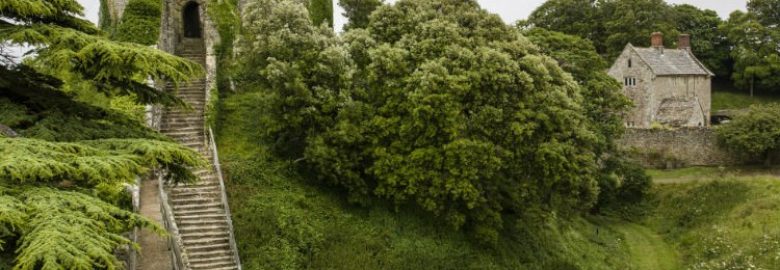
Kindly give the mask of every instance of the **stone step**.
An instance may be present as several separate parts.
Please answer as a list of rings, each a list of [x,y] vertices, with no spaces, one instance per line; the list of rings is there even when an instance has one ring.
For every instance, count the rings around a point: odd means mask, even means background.
[[[188,221],[208,220],[213,221],[225,221],[226,219],[224,214],[220,213],[207,213],[209,214],[194,215],[186,216],[182,216],[176,217],[177,220]]]
[[[217,214],[220,214],[224,212],[222,208],[216,209],[218,208],[211,208],[207,209],[197,209],[181,210],[177,210],[179,211],[174,210],[174,216],[177,217],[183,217],[195,215]],[[194,230],[191,227],[190,230]]]
[[[203,263],[191,263],[191,267],[194,269],[207,269],[211,270],[216,269],[221,269],[225,267],[233,267],[235,266],[235,262],[231,259],[230,260],[214,261],[215,262]]]
[[[221,256],[205,256],[195,259],[193,259],[189,260],[190,263],[199,265],[207,263],[223,261],[228,261],[233,262],[233,257],[229,255],[223,255]]]
[[[190,196],[188,197],[182,196],[171,197],[172,204],[177,205],[193,205],[213,203],[221,203],[221,197],[205,196]]]
[[[208,270],[235,270],[239,268],[236,266],[228,266],[228,267],[210,268],[197,268],[193,267],[193,270],[207,269]]]
[[[195,252],[204,251],[211,251],[224,249],[226,250],[230,250],[230,246],[229,243],[220,243],[218,244],[208,245],[190,246],[186,246],[185,248],[189,255],[190,254]]]
[[[170,91],[171,92],[185,90],[205,92],[206,87],[207,89],[207,84],[204,80],[204,82],[195,82],[181,83],[177,85],[172,83],[168,83],[165,85],[166,91]]]
[[[204,121],[203,117],[195,116],[170,119],[172,118],[165,119],[160,126],[162,127],[163,133],[170,132],[174,132],[188,130],[204,130]]]
[[[204,131],[196,130],[176,131],[170,130],[172,131],[165,132],[165,135],[175,139],[184,139],[197,137],[200,138],[205,138],[206,136],[205,132]]]
[[[222,224],[214,224],[210,226],[204,226],[184,225],[180,226],[179,229],[180,233],[187,234],[198,234],[210,232],[223,231],[228,231],[227,223]],[[207,249],[202,251],[208,251]]]
[[[195,239],[203,237],[205,238],[222,237],[229,237],[229,233],[226,231],[211,231],[209,232],[195,233],[185,234],[181,234],[183,240],[184,239]]]
[[[222,250],[204,251],[192,252],[188,253],[190,259],[197,258],[208,258],[215,257],[228,256],[232,256],[232,252],[228,249],[226,250]]]
[[[204,91],[207,85],[206,82],[191,82],[187,83],[181,83],[177,85],[175,84],[170,83],[165,85],[166,89],[167,90],[172,92],[177,91],[187,90],[204,92],[206,91]]]
[[[176,141],[181,144],[186,145],[205,144],[205,136],[202,136],[198,137],[185,137],[175,138]]]
[[[212,193],[219,193],[221,192],[220,187],[219,185],[204,185],[200,186],[190,186],[173,188],[172,191],[172,195],[177,196],[175,195],[184,194],[189,194]]]
[[[184,204],[181,205],[173,203],[172,205],[174,209],[174,212],[178,211],[199,210],[218,209],[222,209],[222,205],[221,202],[210,202],[212,203],[207,203],[194,205]]]
[[[179,112],[167,111],[163,119],[162,118],[163,122],[171,122],[194,121],[201,121],[205,120],[205,115],[200,112]]]
[[[183,239],[185,245],[189,246],[210,245],[226,243],[230,244],[229,243],[229,238],[227,237],[203,237],[199,238]]]

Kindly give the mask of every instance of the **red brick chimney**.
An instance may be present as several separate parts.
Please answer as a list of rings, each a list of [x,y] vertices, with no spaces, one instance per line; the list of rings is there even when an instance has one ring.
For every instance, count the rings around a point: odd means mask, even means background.
[[[653,32],[651,36],[651,47],[656,48],[664,48],[663,39],[663,34],[660,32]]]
[[[688,34],[680,34],[678,38],[678,49],[685,50],[691,50],[691,42],[690,35]]]

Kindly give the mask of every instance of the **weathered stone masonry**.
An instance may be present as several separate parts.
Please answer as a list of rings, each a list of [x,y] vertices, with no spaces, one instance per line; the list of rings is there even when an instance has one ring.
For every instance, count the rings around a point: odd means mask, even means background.
[[[618,144],[622,149],[627,151],[643,165],[647,167],[659,168],[687,166],[710,166],[737,165],[750,162],[740,158],[719,146],[716,131],[710,128],[697,128],[693,127],[669,130],[663,129],[628,129],[625,135],[619,140]]]

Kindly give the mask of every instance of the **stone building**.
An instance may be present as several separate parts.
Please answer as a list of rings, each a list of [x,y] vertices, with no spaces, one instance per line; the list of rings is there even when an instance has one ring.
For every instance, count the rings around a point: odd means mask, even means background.
[[[625,117],[625,123],[627,127],[636,128],[650,128],[654,123],[672,127],[704,127],[710,125],[709,121],[711,110],[711,80],[714,74],[703,65],[694,55],[690,48],[690,35],[680,35],[677,49],[664,48],[662,34],[656,32],[651,36],[651,48],[638,48],[629,43],[607,73],[624,84],[624,93],[633,101],[635,106]]]

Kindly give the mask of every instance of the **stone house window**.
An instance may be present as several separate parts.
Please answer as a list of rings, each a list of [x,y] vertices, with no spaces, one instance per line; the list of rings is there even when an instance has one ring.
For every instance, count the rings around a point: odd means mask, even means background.
[[[628,59],[628,67],[631,68],[632,66],[632,59]]]
[[[637,85],[636,78],[630,77],[625,77],[624,80],[624,85],[627,86],[635,86]]]

